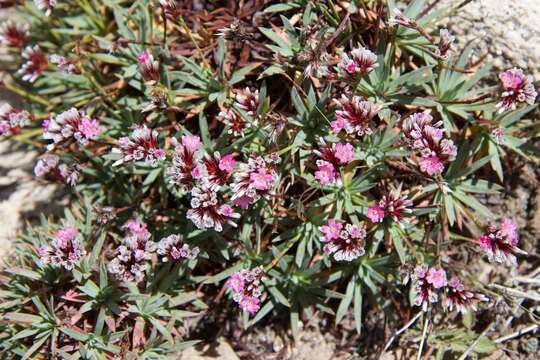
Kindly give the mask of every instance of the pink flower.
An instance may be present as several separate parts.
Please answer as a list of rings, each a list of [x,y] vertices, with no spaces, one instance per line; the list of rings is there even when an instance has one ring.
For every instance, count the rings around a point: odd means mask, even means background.
[[[339,178],[338,169],[345,165],[350,161],[354,160],[355,155],[355,151],[351,144],[347,143],[339,143],[333,144],[331,148],[323,141],[321,145],[322,151],[314,150],[314,153],[320,158],[316,162],[318,169],[315,173],[316,178],[321,184],[325,185],[330,183],[337,182]]]
[[[252,185],[254,189],[266,191],[271,187],[274,177],[266,168],[260,168],[255,172],[250,173],[250,180]]]
[[[334,100],[341,108],[341,110],[336,111],[336,119],[331,123],[332,131],[337,134],[342,130],[344,130],[349,134],[355,133],[359,136],[368,135],[372,134],[371,122],[373,118],[379,110],[379,108],[371,103],[371,102],[359,96],[353,96],[351,99],[343,94],[341,100]]]
[[[234,272],[229,279],[226,284],[228,289],[235,293],[238,293],[243,291],[245,285],[244,282],[244,278],[240,272]]]
[[[68,270],[72,270],[77,263],[79,262],[80,258],[86,254],[80,237],[78,234],[77,230],[71,227],[67,227],[56,232],[55,238],[51,242],[50,246],[43,246],[39,248],[39,253],[42,263],[46,265],[51,265],[55,267],[63,267]]]
[[[533,80],[530,75],[525,76],[523,70],[518,68],[512,68],[498,75],[502,86],[501,100],[497,105],[500,113],[507,110],[516,110],[518,103],[526,103],[530,105],[534,104],[537,96],[537,92],[532,82]]]
[[[325,241],[329,241],[334,240],[339,238],[341,231],[343,228],[343,224],[339,222],[334,219],[329,219],[326,225],[320,227],[320,231],[324,234],[324,237]]]
[[[438,303],[438,290],[447,285],[446,276],[446,272],[442,269],[429,268],[427,265],[423,264],[416,267],[413,274],[413,288],[414,298],[413,302],[415,306],[422,306],[423,311],[427,311],[429,304]]]
[[[72,186],[76,185],[79,175],[81,169],[80,165],[76,164],[69,166],[65,164],[60,164],[60,159],[58,156],[50,154],[46,154],[38,160],[34,168],[34,173],[36,177],[43,178],[52,181],[62,182]]]
[[[400,191],[393,188],[388,194],[383,196],[378,203],[378,205],[371,206],[368,210],[368,218],[374,223],[381,222],[385,216],[389,216],[395,222],[400,225],[406,215],[413,212],[410,208],[413,204],[411,200],[407,199],[407,195],[402,195]]]
[[[123,227],[128,231],[117,251],[117,255],[108,263],[108,271],[119,281],[140,283],[144,278],[145,271],[149,268],[148,263],[156,247],[155,243],[149,240],[151,236],[147,229],[147,226],[140,219],[136,218],[127,222]]]
[[[260,300],[256,297],[244,296],[240,302],[239,303],[239,307],[247,312],[251,315],[257,313],[260,308]]]
[[[18,74],[22,75],[22,80],[27,81],[31,83],[35,81],[38,77],[42,75],[45,70],[47,66],[47,60],[45,56],[38,45],[32,46],[27,46],[21,54],[22,58],[26,60],[21,66],[17,72]]]
[[[144,64],[146,62],[150,60],[150,55],[146,52],[142,52],[144,53],[139,54],[137,58],[140,64]]]
[[[159,63],[155,61],[152,55],[146,52],[142,52],[138,57],[139,67],[139,72],[143,78],[144,81],[151,85],[154,84],[160,80]]]
[[[29,28],[28,24],[20,24],[11,20],[7,20],[0,25],[0,44],[17,48],[22,48],[25,44],[27,40],[29,32]]]
[[[77,70],[75,66],[72,62],[67,60],[65,57],[55,54],[54,54],[49,57],[50,62],[57,65],[60,70],[65,74],[72,74],[76,72]]]
[[[280,161],[279,157],[271,154],[265,157],[260,156],[249,159],[247,164],[240,164],[237,171],[234,175],[234,180],[231,185],[232,193],[232,199],[233,203],[243,208],[256,201],[262,196],[267,197],[270,193],[271,189],[276,185],[278,179],[278,175],[276,170],[276,166]]]
[[[236,91],[236,97],[235,95],[236,104],[238,107],[249,115],[255,118],[258,117],[259,95],[259,90],[252,90],[248,87],[244,88],[246,89]]]
[[[446,273],[442,268],[438,270],[434,268],[430,268],[428,272],[426,277],[426,281],[430,284],[433,285],[434,288],[439,289],[445,286],[446,286],[447,282]]]
[[[426,276],[428,272],[429,268],[426,264],[422,264],[422,265],[417,266],[414,270],[415,277],[418,279],[424,279]]]
[[[124,224],[122,228],[127,230],[130,234],[138,237],[147,239],[151,236],[147,228],[147,225],[138,218],[133,218],[135,219],[130,220]]]
[[[368,208],[367,216],[370,220],[373,223],[377,223],[382,222],[383,219],[385,215],[384,209],[377,205],[373,205]]]
[[[246,269],[233,273],[227,282],[227,287],[232,293],[234,301],[238,304],[241,309],[246,311],[250,315],[255,314],[260,308],[262,292],[260,285],[264,271],[262,267],[258,267],[251,270],[246,270]]]
[[[516,245],[517,243],[517,227],[511,219],[507,218],[505,218],[501,224],[500,229],[501,235],[505,237],[509,238],[512,245]]]
[[[487,301],[488,299],[483,295],[474,293],[465,289],[461,282],[458,278],[454,277],[448,282],[447,292],[443,302],[443,306],[450,311],[456,310],[465,315],[469,307],[476,312],[476,303],[479,301]]]
[[[338,181],[338,176],[333,165],[327,161],[321,160],[317,160],[316,165],[317,163],[318,169],[315,173],[315,177],[319,182],[320,184],[325,185]]]
[[[93,139],[98,137],[100,133],[99,128],[99,122],[95,119],[93,119],[83,118],[81,122],[80,129],[81,132],[86,139]]]
[[[217,117],[218,121],[219,121],[230,127],[228,130],[228,134],[231,134],[235,136],[244,136],[244,132],[247,128],[251,127],[251,124],[245,120],[236,112],[231,109],[227,109],[220,112]]]
[[[188,244],[183,243],[182,235],[171,235],[160,240],[157,245],[157,253],[162,256],[163,262],[167,262],[178,261],[182,259],[192,259],[196,258],[199,253],[199,248],[197,247],[190,248]]]
[[[54,117],[51,117],[43,128],[43,138],[53,140],[53,143],[48,145],[49,150],[58,145],[67,145],[75,141],[82,145],[87,145],[89,140],[93,140],[98,137],[100,133],[99,128],[99,122],[88,118],[85,113],[80,111],[75,108],[72,108]]]
[[[251,197],[247,196],[243,196],[233,200],[234,205],[237,206],[238,206],[243,209],[248,209],[251,204],[255,202],[255,199]]]
[[[328,254],[333,254],[335,261],[351,261],[365,254],[365,249],[364,249],[366,233],[365,228],[350,224],[346,224],[344,230],[342,224],[330,218],[327,225],[320,228],[320,231],[325,235],[321,241],[325,243],[324,252]]]
[[[195,136],[185,135],[186,136],[182,136],[182,144],[188,152],[194,153],[194,152],[198,151],[201,147],[201,141],[199,136]]]
[[[152,166],[156,166],[158,161],[165,159],[165,152],[159,148],[158,139],[158,131],[149,129],[146,125],[136,127],[130,137],[123,137],[118,140],[118,147],[113,148],[112,152],[122,154],[122,158],[113,163],[113,166],[117,166],[128,162],[145,160],[143,161]]]
[[[167,168],[166,172],[169,176],[169,181],[172,185],[190,188],[196,178],[202,177],[201,170],[198,166],[202,156],[199,150],[201,146],[200,138],[197,136],[182,136],[182,140],[181,144],[176,138],[172,138],[172,144],[175,148],[174,152],[172,165]]]
[[[422,157],[419,163],[421,170],[431,175],[438,174],[444,172],[445,164],[455,160],[457,153],[457,149],[452,140],[448,139],[443,139],[444,133],[442,128],[442,121],[433,124],[433,118],[428,113],[415,113],[405,120],[402,127],[404,139],[409,149],[420,152]]]
[[[516,254],[525,254],[527,253],[517,247],[518,241],[516,227],[514,223],[509,219],[504,219],[500,226],[487,226],[487,233],[479,238],[479,244],[481,248],[487,252],[489,260],[501,263],[505,262],[511,265],[516,265],[517,261]]]
[[[31,119],[31,115],[26,111],[14,108],[9,103],[5,103],[0,106],[0,135],[13,135],[19,133],[22,128],[29,124]]]
[[[219,169],[227,173],[231,174],[236,166],[236,161],[235,161],[233,156],[231,155],[226,155],[220,159],[218,167],[219,167]]]
[[[348,125],[344,117],[336,117],[336,119],[330,123],[331,129],[332,132],[336,134],[340,133],[342,130],[346,130],[348,126]]]
[[[199,229],[209,229],[211,228],[218,232],[223,231],[223,225],[226,224],[236,227],[235,219],[240,218],[239,214],[232,211],[230,206],[220,203],[218,199],[216,186],[212,186],[206,182],[201,182],[191,190],[191,208],[187,213],[187,218],[191,220]]]
[[[342,165],[346,164],[351,161],[354,160],[355,155],[355,151],[352,145],[348,143],[343,144],[339,143],[338,142],[335,146],[334,150],[335,156],[339,161]]]
[[[422,157],[419,162],[420,168],[422,171],[432,176],[435,174],[439,174],[443,172],[445,167],[444,165],[437,156],[431,156],[427,157]]]
[[[338,68],[343,75],[348,78],[356,79],[361,76],[369,73],[374,70],[378,66],[377,61],[377,56],[373,52],[361,46],[349,52],[348,54],[344,53],[339,64],[338,63]]]
[[[192,173],[193,177],[201,181],[206,181],[212,186],[221,186],[227,183],[231,176],[236,162],[232,157],[226,158],[224,161],[219,152],[215,152],[213,158],[207,158],[197,165],[197,166]],[[231,171],[222,170],[227,169]],[[230,169],[231,165],[233,169]]]

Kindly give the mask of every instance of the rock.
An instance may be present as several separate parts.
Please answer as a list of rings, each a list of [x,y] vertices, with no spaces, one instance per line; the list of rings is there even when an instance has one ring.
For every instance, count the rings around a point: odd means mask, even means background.
[[[537,20],[540,16],[540,0],[522,0],[518,1],[498,0],[473,0],[459,10],[445,22],[449,29],[456,37],[456,49],[463,49],[467,42],[473,39],[477,57],[487,53],[487,61],[492,62],[498,71],[515,66],[523,67],[525,71],[533,76],[534,80],[540,80],[540,35],[540,29],[537,25]],[[461,3],[461,1],[451,0],[440,0],[436,8],[444,8]]]

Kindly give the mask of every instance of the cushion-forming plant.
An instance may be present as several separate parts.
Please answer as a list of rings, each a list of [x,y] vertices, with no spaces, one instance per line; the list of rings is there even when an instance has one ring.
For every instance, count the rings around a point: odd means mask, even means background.
[[[429,324],[434,334],[442,334],[457,317],[490,305],[498,291],[477,279],[469,263],[482,256],[508,270],[524,256],[513,220],[496,218],[481,199],[498,194],[504,176],[502,159],[508,155],[528,157],[529,122],[521,118],[535,108],[536,91],[525,69],[511,68],[494,77],[481,61],[472,61],[470,46],[459,53],[448,30],[436,27],[450,9],[433,10],[422,0],[414,0],[401,12],[393,0],[337,2],[298,0],[288,2],[246,1],[210,1],[39,0],[21,2],[16,11],[21,20],[7,20],[0,27],[0,40],[17,58],[16,82],[3,85],[23,98],[22,109],[3,103],[0,109],[0,134],[8,141],[22,142],[41,151],[34,170],[36,178],[68,185],[71,202],[62,219],[45,218],[20,237],[1,279],[1,348],[17,358],[165,358],[203,339],[191,335],[186,320],[219,311],[234,325],[239,315],[245,329],[266,320],[288,318],[293,339],[299,335],[299,323],[319,313],[334,317],[336,325],[351,314],[358,334],[363,330],[363,313],[376,308],[398,324],[425,329],[417,352],[422,353]],[[439,336],[430,344],[441,353],[489,353],[496,345],[469,328]]]

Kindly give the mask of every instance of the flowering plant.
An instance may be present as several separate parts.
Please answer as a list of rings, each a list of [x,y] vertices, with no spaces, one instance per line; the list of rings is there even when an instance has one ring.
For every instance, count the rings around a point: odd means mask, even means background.
[[[124,358],[128,355],[143,359],[164,358],[198,341],[197,330],[209,318],[237,326],[236,315],[240,313],[244,329],[287,315],[293,339],[299,336],[299,323],[321,312],[340,325],[350,317],[358,334],[365,326],[363,315],[374,310],[411,327],[421,316],[425,329],[432,325],[435,339],[456,316],[487,307],[501,296],[491,286],[480,282],[465,265],[474,257],[492,260],[504,271],[524,257],[513,220],[498,221],[480,197],[499,193],[504,175],[503,158],[508,155],[529,157],[523,117],[535,108],[536,90],[525,70],[514,68],[499,74],[500,87],[485,87],[490,69],[471,61],[471,48],[458,51],[448,30],[436,28],[437,15],[422,0],[413,2],[401,13],[390,0],[382,9],[377,1],[352,2],[349,7],[332,2],[296,1],[265,5],[256,0],[223,12],[212,2],[157,1],[143,0],[135,2],[115,1],[25,1],[26,24],[8,22],[0,26],[0,41],[20,55],[16,83],[4,86],[28,99],[24,110],[7,105],[0,107],[0,135],[9,140],[26,142],[44,152],[36,162],[35,175],[41,179],[70,185],[72,203],[61,220],[46,219],[23,236],[1,281],[2,350],[23,357]],[[465,349],[432,343],[442,353],[493,352],[494,342],[480,348],[469,328]],[[382,354],[393,342],[371,345]],[[422,355],[426,331],[419,346],[413,345]]]

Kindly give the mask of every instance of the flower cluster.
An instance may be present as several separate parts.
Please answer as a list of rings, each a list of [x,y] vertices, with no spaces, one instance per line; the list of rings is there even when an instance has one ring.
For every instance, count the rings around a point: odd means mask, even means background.
[[[348,54],[344,53],[338,66],[339,71],[345,78],[352,79],[357,79],[361,76],[368,74],[376,68],[378,67],[377,56],[371,51],[361,46],[352,50]]]
[[[439,34],[440,36],[438,47],[436,50],[436,54],[443,60],[444,60],[448,59],[450,50],[453,42],[454,42],[455,38],[454,36],[450,35],[449,31],[446,29],[441,29]]]
[[[231,154],[222,157],[219,152],[215,152],[213,157],[204,159],[197,168],[198,176],[208,182],[212,186],[221,186],[227,183],[236,167],[237,162]]]
[[[121,154],[123,156],[113,164],[114,167],[128,162],[144,160],[148,165],[155,166],[157,162],[165,158],[165,151],[159,147],[158,140],[158,131],[149,129],[146,125],[136,127],[130,137],[121,137],[118,141],[119,148],[113,148],[112,152]]]
[[[224,223],[225,224],[236,226],[234,219],[240,218],[240,214],[236,213],[230,206],[222,203],[218,200],[218,195],[217,191],[220,187],[211,185],[205,181],[201,181],[191,190],[191,208],[187,212],[187,218],[191,220],[199,229],[214,229],[215,231],[222,232]]]
[[[78,180],[81,168],[78,164],[71,166],[60,163],[60,159],[57,155],[51,154],[46,154],[38,160],[34,168],[34,173],[36,177],[43,178],[52,181],[56,181],[65,183],[71,186],[75,186]]]
[[[508,263],[512,265],[516,265],[516,254],[525,254],[525,252],[517,247],[518,242],[516,226],[511,219],[504,219],[499,226],[488,226],[486,234],[480,237],[479,240],[480,247],[487,252],[489,260],[501,263]]]
[[[251,90],[248,86],[247,88],[236,91],[235,99],[236,101],[236,106],[242,110],[248,115],[256,119],[258,117],[259,97],[259,90]]]
[[[328,254],[333,254],[335,261],[352,261],[365,254],[365,244],[366,232],[365,227],[351,224],[345,224],[345,228],[342,222],[334,219],[329,219],[326,225],[320,227],[320,230],[324,235],[321,241],[325,243],[324,252]]]
[[[17,73],[22,76],[22,80],[27,81],[31,83],[36,81],[38,77],[42,75],[46,68],[48,64],[47,60],[44,54],[38,45],[28,46],[22,51],[21,56],[26,61],[22,64]]]
[[[153,55],[146,52],[142,52],[138,57],[139,67],[139,72],[143,78],[146,83],[150,84],[154,84],[159,82],[160,78],[159,67],[159,63],[154,59]]]
[[[14,22],[10,20],[7,20],[0,25],[0,44],[7,46],[18,48],[22,48],[25,44],[28,37],[29,32],[29,28],[28,24],[19,24]]]
[[[535,101],[538,94],[532,82],[533,81],[532,76],[524,74],[523,70],[519,68],[513,68],[499,74],[502,89],[501,100],[497,105],[499,112],[503,112],[507,110],[516,110],[518,103],[526,103],[532,105]]]
[[[108,267],[109,272],[119,280],[126,282],[133,282],[140,283],[144,278],[144,274],[148,267],[147,263],[151,258],[152,253],[155,251],[155,243],[149,240],[151,236],[146,225],[139,219],[134,219],[125,224],[123,228],[127,230],[127,236],[123,239],[122,244],[117,251],[117,255],[109,262]]]
[[[240,308],[251,315],[255,314],[260,308],[262,292],[261,286],[260,286],[264,271],[262,267],[257,267],[251,270],[245,269],[232,274],[227,282],[227,286],[232,292],[234,301],[238,303]]]
[[[250,205],[254,203],[261,197],[265,197],[271,194],[271,190],[277,183],[279,177],[275,167],[281,160],[277,154],[273,153],[269,155],[253,157],[249,158],[247,163],[242,163],[238,166],[238,170],[233,176],[233,182],[231,185],[232,195],[231,199],[235,205],[245,209]]]
[[[357,134],[358,136],[369,135],[373,133],[371,125],[372,120],[379,110],[377,106],[376,106],[368,100],[366,100],[360,96],[354,96],[351,98],[343,94],[341,100],[334,100],[342,109],[337,111],[335,120],[331,122],[331,129],[333,133],[338,134],[344,130],[348,134]]]
[[[464,285],[457,277],[453,277],[447,282],[447,274],[445,270],[427,266],[425,264],[417,266],[414,270],[413,277],[414,305],[422,307],[423,311],[427,311],[429,305],[437,303],[439,299],[439,295],[443,296],[442,306],[449,311],[457,310],[464,315],[469,308],[476,311],[476,303],[479,301],[486,301],[488,300],[484,295],[475,293],[465,289]]]
[[[73,74],[77,71],[75,64],[64,57],[56,54],[54,54],[49,57],[50,62],[56,65],[60,69],[62,73],[67,74]]]
[[[335,183],[339,183],[340,181],[339,169],[345,166],[355,158],[355,149],[350,143],[335,143],[330,146],[323,142],[321,146],[323,150],[319,151],[314,149],[314,153],[320,158],[316,160],[317,170],[315,173],[315,177],[321,185],[325,185]]]
[[[56,267],[63,267],[68,270],[72,270],[74,267],[85,254],[85,252],[81,238],[76,229],[72,227],[68,227],[57,231],[54,238],[51,242],[50,246],[41,246],[38,251],[42,264],[49,265]]]
[[[166,237],[162,239],[157,243],[156,250],[157,253],[162,256],[162,262],[174,262],[179,261],[183,259],[195,259],[199,253],[199,247],[191,247],[183,242],[183,238],[182,235],[173,234]]]
[[[227,108],[219,113],[217,117],[218,120],[230,128],[226,131],[230,134],[236,136],[244,136],[244,131],[248,128],[252,126],[252,124],[243,118],[236,112],[232,108]]]
[[[181,5],[178,0],[159,0],[159,2],[165,13],[173,19],[176,20],[181,13],[180,9]]]
[[[420,152],[421,156],[419,163],[421,170],[432,176],[443,172],[446,164],[454,160],[457,154],[457,149],[452,140],[448,139],[443,139],[444,131],[442,127],[442,120],[434,124],[432,116],[424,112],[420,112],[412,115],[405,120],[403,124],[403,136],[410,150],[416,151]]]
[[[191,187],[194,183],[195,179],[200,177],[200,168],[198,165],[201,159],[202,155],[200,150],[201,146],[200,138],[197,136],[184,135],[181,139],[180,143],[176,138],[172,138],[172,144],[174,147],[174,153],[172,161],[172,165],[167,168],[167,173],[170,177],[169,180],[172,185],[177,186]]]
[[[26,111],[14,108],[9,103],[5,103],[0,106],[0,135],[13,135],[19,133],[21,128],[29,124],[31,117],[31,115]]]
[[[404,15],[402,11],[397,8],[393,8],[393,15],[389,20],[389,24],[392,25],[400,25],[411,28],[414,28],[416,25],[414,21]]]
[[[443,300],[443,306],[449,311],[455,310],[461,312],[459,313],[465,314],[469,308],[475,311],[477,310],[476,303],[479,301],[488,301],[488,298],[482,294],[474,293],[466,289],[460,280],[456,277],[452,277],[447,286],[445,296]]]
[[[51,117],[43,123],[43,135],[44,139],[48,139],[54,142],[48,146],[49,151],[57,145],[65,145],[75,141],[82,145],[87,145],[89,141],[97,138],[100,134],[99,121],[95,119],[88,118],[85,113],[80,111],[75,108],[72,108],[54,117]]]
[[[46,16],[50,16],[51,12],[55,8],[57,4],[57,0],[34,0],[34,2],[37,8],[43,11],[44,11]]]
[[[410,208],[413,204],[411,200],[407,198],[407,195],[403,195],[398,189],[392,189],[387,195],[383,195],[377,204],[373,205],[368,208],[367,216],[372,223],[378,223],[383,221],[385,217],[391,218],[395,223],[400,224],[404,220],[404,216],[413,212]]]
[[[447,285],[447,277],[446,273],[443,269],[431,268],[424,264],[416,267],[413,274],[414,301],[414,305],[421,306],[424,311],[427,311],[428,305],[439,302],[438,291]]]

